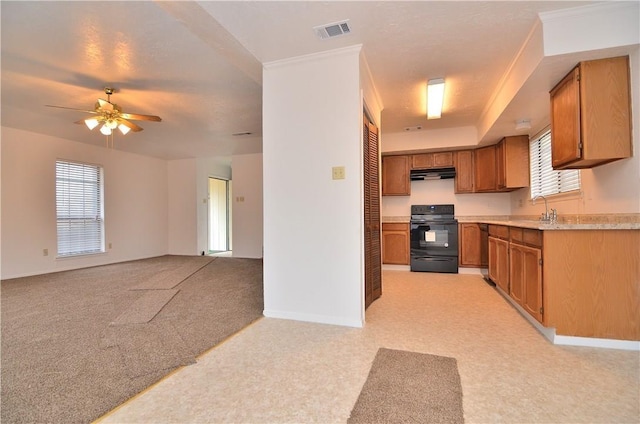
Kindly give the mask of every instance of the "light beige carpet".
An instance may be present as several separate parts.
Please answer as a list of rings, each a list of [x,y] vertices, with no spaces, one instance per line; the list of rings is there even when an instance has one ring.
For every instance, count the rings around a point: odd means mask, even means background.
[[[366,381],[348,420],[348,424],[364,423],[368,424],[379,423],[464,423],[462,403],[462,389],[455,358],[381,348],[377,353]]]

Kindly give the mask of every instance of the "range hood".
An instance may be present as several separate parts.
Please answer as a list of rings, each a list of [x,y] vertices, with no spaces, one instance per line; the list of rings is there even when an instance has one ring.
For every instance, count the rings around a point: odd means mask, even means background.
[[[411,181],[422,180],[449,179],[454,178],[456,174],[455,172],[455,168],[451,167],[447,168],[435,168],[419,170],[410,170],[410,177]]]

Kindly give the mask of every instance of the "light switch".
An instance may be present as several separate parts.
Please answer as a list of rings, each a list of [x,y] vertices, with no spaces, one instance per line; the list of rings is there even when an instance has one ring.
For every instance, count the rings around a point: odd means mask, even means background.
[[[341,179],[345,179],[345,167],[343,166],[337,166],[332,168],[332,179],[335,180]]]

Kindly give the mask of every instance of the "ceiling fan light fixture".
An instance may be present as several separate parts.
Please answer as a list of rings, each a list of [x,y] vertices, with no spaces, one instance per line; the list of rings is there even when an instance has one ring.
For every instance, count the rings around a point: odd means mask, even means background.
[[[118,126],[118,124],[116,120],[114,119],[108,119],[105,124],[108,128],[112,130],[117,128]]]
[[[112,130],[108,127],[106,123],[100,128],[100,131],[103,135],[107,136],[112,134]]]
[[[130,130],[131,129],[121,123],[120,125],[119,123],[118,128],[123,135],[126,135]]]
[[[84,121],[87,127],[91,130],[93,130],[97,125],[98,127],[99,122],[97,119],[93,118],[91,118],[84,120]]]

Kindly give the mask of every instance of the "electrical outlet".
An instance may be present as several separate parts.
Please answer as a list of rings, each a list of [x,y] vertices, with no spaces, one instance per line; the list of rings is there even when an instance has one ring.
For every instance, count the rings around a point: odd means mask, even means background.
[[[112,249],[112,243],[108,243],[108,249]]]
[[[44,248],[46,249],[43,249],[43,256],[48,256],[49,252],[48,253],[48,249]]]
[[[341,179],[345,179],[345,167],[343,166],[337,166],[332,168],[332,179],[335,180]]]

